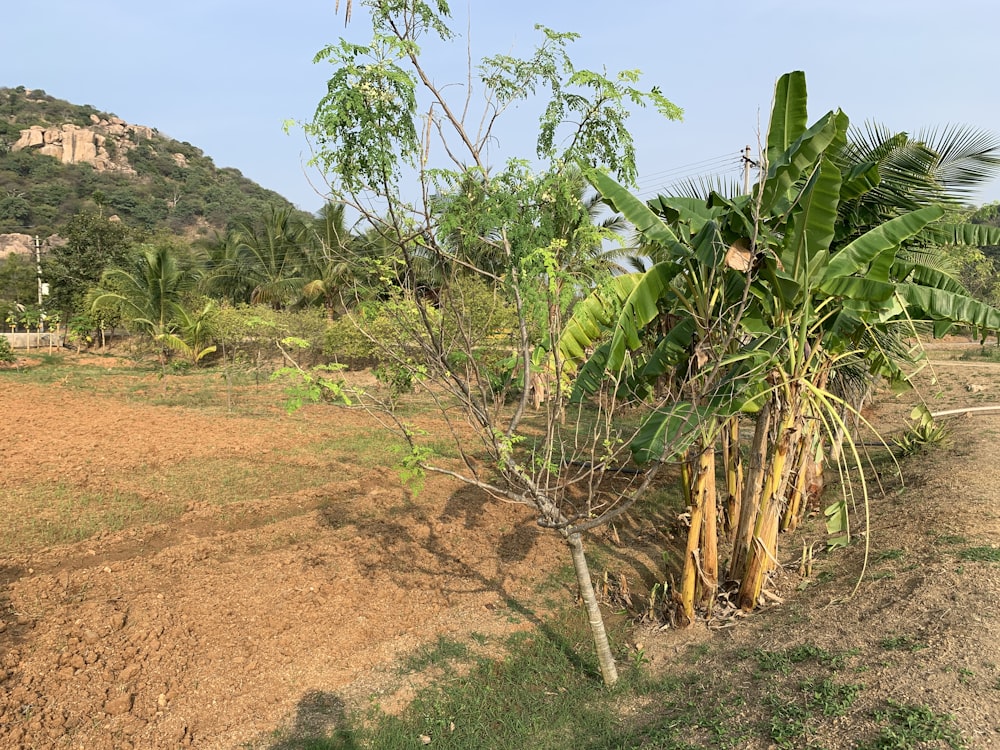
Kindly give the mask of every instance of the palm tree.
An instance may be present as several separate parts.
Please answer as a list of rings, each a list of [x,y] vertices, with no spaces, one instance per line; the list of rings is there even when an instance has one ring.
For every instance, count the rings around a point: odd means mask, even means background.
[[[308,301],[321,300],[329,318],[333,319],[337,304],[343,304],[343,290],[351,282],[357,264],[356,239],[345,224],[345,205],[338,203],[327,203],[311,226],[311,241],[303,246],[302,297]]]
[[[309,228],[288,208],[271,206],[261,223],[242,223],[218,240],[214,248],[215,266],[211,286],[237,301],[269,305],[279,310],[298,297],[304,284],[303,271],[303,249]]]
[[[156,342],[161,363],[165,365],[170,347],[169,337],[176,333],[179,321],[187,317],[184,305],[185,297],[195,289],[200,276],[196,269],[180,265],[173,249],[168,244],[159,244],[143,250],[132,269],[110,269],[103,274],[99,287],[90,294],[88,307],[94,313],[110,310],[119,313],[127,326]]]

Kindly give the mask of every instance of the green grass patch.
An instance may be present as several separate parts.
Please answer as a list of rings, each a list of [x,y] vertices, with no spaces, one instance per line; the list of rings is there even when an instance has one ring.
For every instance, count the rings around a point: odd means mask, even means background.
[[[939,714],[924,706],[888,701],[887,708],[876,713],[875,719],[881,725],[876,736],[871,740],[858,745],[858,750],[908,750],[927,747],[947,747],[953,750],[962,750],[967,746],[954,724],[953,718],[947,714]],[[928,743],[940,743],[932,745]]]
[[[755,650],[750,654],[757,662],[759,674],[775,673],[788,674],[794,665],[813,662],[832,669],[838,669],[843,667],[847,657],[853,654],[849,652],[833,653],[811,644],[805,644],[791,648],[775,651]]]
[[[258,455],[243,457],[195,458],[156,467],[141,467],[135,471],[132,483],[140,492],[165,494],[173,498],[180,498],[185,504],[192,502],[224,506],[240,502],[265,499],[277,495],[291,493],[322,485],[329,481],[329,476],[312,465],[286,461],[280,454],[273,454],[273,458]]]
[[[977,361],[1000,362],[1000,347],[985,345],[976,350],[971,350],[963,352],[958,359],[964,361]]]
[[[873,558],[873,562],[880,562],[900,560],[905,556],[905,551],[900,549],[891,549],[887,550],[884,550],[876,554]]]
[[[936,543],[946,545],[955,545],[964,544],[967,542],[967,538],[961,535],[936,535],[934,541]]]
[[[340,717],[335,728],[294,737],[286,730],[278,747],[283,749],[418,748],[425,746],[462,750],[487,746],[493,750],[590,750],[656,748],[687,750],[704,747],[735,748],[743,746],[747,731],[732,719],[742,702],[724,686],[709,684],[699,673],[687,678],[651,678],[643,668],[619,661],[622,678],[612,691],[603,686],[591,649],[589,632],[584,614],[574,609],[541,626],[537,632],[516,634],[505,639],[506,657],[499,659],[483,656],[457,642],[443,638],[414,654],[405,666],[419,670],[444,666],[444,675],[420,691],[401,716],[388,716],[375,708],[363,715]],[[450,668],[458,660],[470,668],[460,675]]]
[[[853,705],[864,685],[853,683],[839,683],[831,679],[813,680],[802,681],[800,688],[805,697],[806,704],[812,709],[820,712],[823,716],[832,717],[844,716]]]
[[[928,648],[927,644],[921,642],[909,635],[898,635],[885,638],[879,641],[879,646],[886,650],[905,651],[914,652]]]
[[[978,547],[970,547],[960,550],[957,555],[961,560],[973,562],[1000,562],[1000,548],[987,546],[980,546]]]
[[[464,644],[444,636],[439,636],[436,642],[422,647],[409,657],[405,659],[399,669],[400,673],[411,672],[422,672],[432,667],[449,668],[455,661],[467,661],[470,656],[469,648]]]
[[[102,531],[117,531],[146,523],[160,522],[176,517],[183,511],[184,503],[182,499],[158,497],[151,499],[138,492],[111,490],[107,492],[86,491],[60,482],[47,482],[28,486],[9,488],[0,493],[0,508],[5,521],[0,527],[0,549],[4,552],[26,552],[53,545],[72,543],[87,539]]]

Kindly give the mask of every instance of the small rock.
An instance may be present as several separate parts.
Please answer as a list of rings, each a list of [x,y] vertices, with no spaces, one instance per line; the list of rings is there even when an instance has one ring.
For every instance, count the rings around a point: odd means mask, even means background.
[[[125,693],[107,702],[104,707],[104,712],[109,715],[114,716],[127,713],[131,710],[133,702],[133,697],[130,693]]]

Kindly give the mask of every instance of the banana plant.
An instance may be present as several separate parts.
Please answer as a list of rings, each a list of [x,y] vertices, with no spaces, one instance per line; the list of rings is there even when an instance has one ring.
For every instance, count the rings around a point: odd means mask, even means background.
[[[582,399],[604,375],[628,373],[629,393],[655,395],[655,384],[669,374],[687,406],[652,409],[632,446],[637,462],[666,460],[688,450],[699,462],[688,469],[692,519],[679,598],[680,621],[691,621],[697,588],[717,542],[702,535],[715,518],[700,484],[710,472],[704,456],[720,433],[732,434],[732,417],[740,411],[758,413],[744,481],[726,483],[741,493],[725,505],[732,515],[733,547],[728,576],[739,585],[738,604],[746,610],[756,606],[765,577],[777,558],[778,528],[791,526],[804,507],[808,474],[822,467],[824,432],[833,433],[842,419],[843,401],[827,387],[832,373],[848,358],[865,357],[884,374],[903,377],[886,357],[859,348],[865,338],[896,323],[917,318],[934,320],[939,328],[959,322],[994,330],[1000,323],[997,311],[970,298],[955,280],[906,254],[907,246],[940,235],[977,241],[984,235],[968,229],[936,225],[946,212],[937,204],[901,211],[868,212],[866,222],[851,223],[852,207],[883,183],[879,164],[846,161],[849,120],[841,110],[831,111],[807,127],[805,77],[796,71],[778,80],[767,141],[766,170],[750,195],[730,199],[713,192],[705,201],[661,197],[644,204],[603,174],[592,170],[587,175],[606,201],[634,225],[654,263],[648,271],[621,278],[578,307],[573,324],[560,344],[564,357],[581,362],[574,393]]]

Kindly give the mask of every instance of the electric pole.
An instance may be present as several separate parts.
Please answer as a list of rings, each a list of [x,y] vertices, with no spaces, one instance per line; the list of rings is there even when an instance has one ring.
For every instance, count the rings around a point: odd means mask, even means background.
[[[755,162],[751,157],[751,146],[747,145],[741,157],[743,163],[744,171],[743,190],[745,195],[750,194],[750,173],[751,167],[760,167],[759,162]]]
[[[41,245],[40,238],[36,234],[34,238],[35,246],[36,272],[37,284],[37,299],[39,307],[41,307],[43,303],[43,287],[40,249]]]

